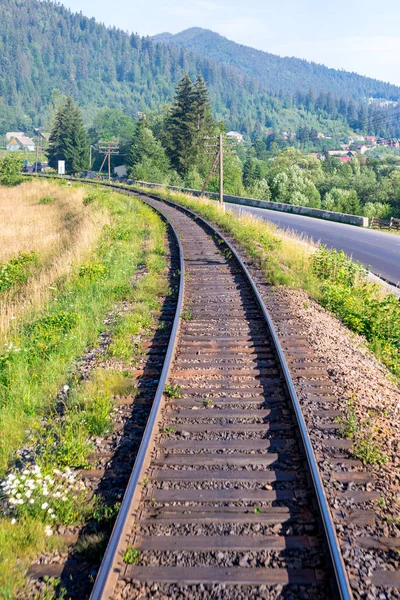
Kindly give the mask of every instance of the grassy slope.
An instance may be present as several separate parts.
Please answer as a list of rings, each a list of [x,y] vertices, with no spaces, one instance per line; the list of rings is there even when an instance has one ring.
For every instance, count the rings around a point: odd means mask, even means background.
[[[9,470],[16,455],[21,455],[21,447],[25,448],[24,456],[52,477],[54,468],[83,467],[91,450],[91,436],[101,436],[108,432],[114,395],[129,395],[133,393],[129,370],[134,352],[131,337],[154,324],[153,314],[168,291],[165,279],[165,227],[160,218],[138,200],[106,191],[73,188],[68,194],[80,197],[94,214],[107,214],[109,223],[103,226],[100,234],[83,257],[71,263],[69,271],[52,284],[51,296],[29,313],[16,321],[0,351],[0,469],[2,474]],[[53,537],[45,538],[44,527],[54,522],[41,507],[44,501],[50,505],[56,524],[80,523],[95,515],[103,522],[101,507],[86,503],[79,493],[69,489],[65,503],[54,497],[43,495],[43,489],[38,485],[33,491],[34,504],[30,505],[25,497],[25,488],[21,487],[23,504],[12,507],[6,500],[0,522],[0,598],[14,598],[17,589],[24,588],[24,571],[36,554],[61,543]],[[88,348],[96,347],[99,333],[104,329],[103,318],[123,300],[131,304],[130,314],[119,318],[113,333],[109,357],[126,363],[126,371],[109,367],[95,370],[87,382],[74,381],[61,415],[55,409],[57,391],[68,381],[77,361]],[[139,266],[146,266],[146,273],[133,291],[129,282]],[[41,183],[43,191],[49,192],[48,183]],[[51,189],[56,197],[59,192],[58,185]],[[102,532],[108,526],[104,523],[98,526]],[[23,487],[25,482],[16,471]],[[34,203],[39,213],[42,206]],[[16,524],[11,523],[11,517],[16,518]],[[39,191],[34,185],[32,193]]]

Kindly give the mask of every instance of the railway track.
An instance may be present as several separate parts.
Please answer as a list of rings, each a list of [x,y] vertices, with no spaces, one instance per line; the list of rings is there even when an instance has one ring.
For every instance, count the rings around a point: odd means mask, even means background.
[[[180,290],[178,299],[165,308],[169,325],[161,343],[147,340],[142,374],[138,373],[138,387],[149,392],[150,415],[135,458],[135,463],[114,530],[92,592],[92,600],[132,598],[226,599],[293,598],[351,598],[364,600],[400,598],[399,540],[397,519],[388,520],[376,513],[377,502],[382,500],[382,477],[375,478],[370,469],[352,456],[352,441],[340,437],[340,421],[344,419],[343,398],[338,399],[335,379],[310,345],[307,329],[293,314],[293,309],[278,291],[265,284],[263,275],[251,261],[245,265],[228,241],[200,217],[177,205],[116,186],[116,192],[137,195],[161,214],[170,224],[169,246],[174,266],[170,273],[177,285],[176,269],[180,263]],[[36,579],[63,574],[62,581],[82,570],[89,582],[89,570],[72,553],[73,565],[39,565],[31,571]],[[105,491],[113,484],[106,465],[102,484]],[[275,329],[265,307],[272,311]],[[134,456],[125,464],[128,473]],[[294,388],[301,397],[301,410]],[[130,407],[134,419],[137,407]]]
[[[181,296],[158,392],[120,513],[91,596],[93,600],[112,598],[284,598],[350,598],[351,594],[312,448],[280,346],[260,297],[244,265],[223,239],[185,211],[153,199],[143,198],[172,224],[182,247]],[[167,381],[166,393],[161,394]]]

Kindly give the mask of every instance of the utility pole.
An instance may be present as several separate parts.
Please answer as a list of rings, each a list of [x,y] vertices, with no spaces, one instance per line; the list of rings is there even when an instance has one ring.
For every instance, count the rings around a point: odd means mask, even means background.
[[[93,145],[90,145],[90,159],[89,170],[93,169],[92,168],[92,153]]]
[[[224,142],[223,136],[224,135],[220,134],[219,143],[219,152],[220,174],[220,207],[223,208],[224,204],[224,146],[223,142]]]
[[[221,134],[217,137],[207,137],[206,140],[211,140],[215,143],[206,144],[206,148],[215,149],[205,153],[208,155],[214,155],[216,149],[217,152],[212,166],[201,191],[201,196],[203,196],[206,190],[212,175],[212,174],[219,162],[219,204],[222,209],[224,209],[224,155],[234,154],[231,149],[227,149],[228,138],[225,138],[223,134]]]
[[[109,142],[99,141],[99,153],[105,155],[102,164],[100,168],[99,173],[100,174],[107,159],[108,159],[108,178],[111,183],[111,155],[119,155],[119,144],[116,142]]]

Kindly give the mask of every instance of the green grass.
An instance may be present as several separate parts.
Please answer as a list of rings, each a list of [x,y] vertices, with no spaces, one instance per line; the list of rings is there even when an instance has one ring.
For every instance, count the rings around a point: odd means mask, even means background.
[[[98,520],[102,532],[109,517],[113,520],[115,515],[102,514],[109,509],[101,505],[96,508],[96,500],[87,503],[85,491],[77,484],[58,492],[64,497],[52,497],[56,483],[43,487],[45,474],[52,480],[63,479],[63,469],[88,467],[88,458],[93,449],[89,438],[103,436],[110,432],[112,411],[116,397],[135,395],[133,379],[129,374],[129,365],[138,350],[132,337],[155,325],[154,313],[161,305],[162,297],[170,293],[166,279],[165,225],[153,211],[138,200],[109,192],[94,189],[89,192],[94,211],[101,206],[109,211],[113,223],[106,227],[91,255],[81,264],[74,265],[71,275],[55,283],[51,300],[23,321],[16,323],[4,347],[0,349],[0,476],[6,473],[22,477],[21,472],[9,470],[22,445],[41,472],[33,491],[23,488],[26,479],[35,479],[34,475],[23,475],[22,488],[3,487],[3,513],[0,522],[0,541],[7,539],[0,549],[0,598],[14,598],[17,589],[23,589],[23,572],[35,555],[56,545],[55,536],[47,536],[44,528],[57,524],[69,525]],[[104,330],[104,318],[122,301],[129,302],[130,312],[110,325],[112,341],[110,349],[111,360],[118,359],[118,365],[96,368],[84,382],[72,376],[77,360],[90,348],[97,346],[99,334]],[[87,542],[88,552],[99,552],[104,541],[96,539]],[[63,403],[55,402],[57,393],[68,382],[69,388]],[[132,277],[140,266],[145,266],[145,273],[132,288]],[[25,500],[18,505],[18,498]],[[31,505],[27,498],[35,500]]]

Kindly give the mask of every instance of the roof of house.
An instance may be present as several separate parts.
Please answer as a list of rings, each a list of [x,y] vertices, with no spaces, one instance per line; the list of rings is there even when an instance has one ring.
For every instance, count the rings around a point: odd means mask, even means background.
[[[35,146],[35,142],[30,138],[27,136],[23,135],[19,135],[15,138],[24,146]]]
[[[7,148],[9,146],[19,146],[20,144],[20,142],[15,138],[13,138],[9,140],[7,144]]]
[[[7,140],[12,140],[13,138],[17,138],[21,136],[24,136],[24,132],[7,132],[5,136]]]
[[[345,156],[347,157],[338,157],[340,162],[343,163],[347,163],[351,161],[351,157]]]

